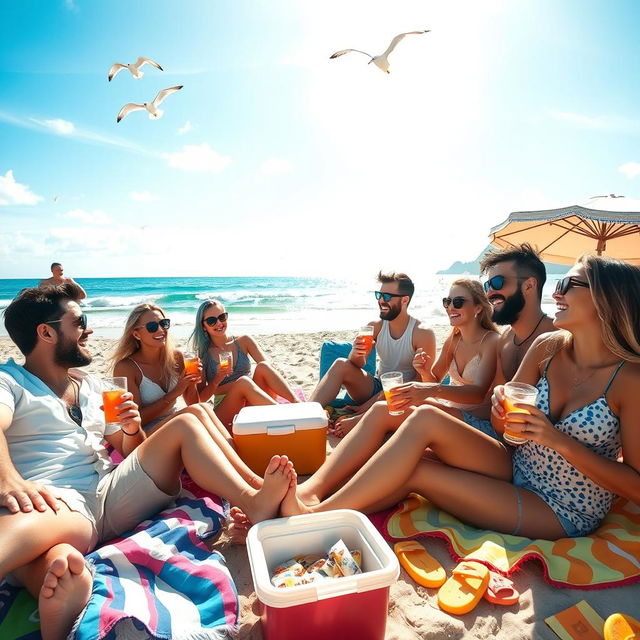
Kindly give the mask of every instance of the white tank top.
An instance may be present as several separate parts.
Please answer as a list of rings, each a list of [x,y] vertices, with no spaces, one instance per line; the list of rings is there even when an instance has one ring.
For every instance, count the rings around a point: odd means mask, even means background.
[[[416,376],[416,372],[412,365],[415,352],[412,341],[413,330],[417,323],[417,319],[410,317],[408,324],[403,334],[398,339],[394,339],[389,332],[389,321],[382,320],[382,327],[376,339],[376,350],[379,357],[378,376],[389,371],[401,371],[403,374],[403,381],[406,382],[413,380]]]

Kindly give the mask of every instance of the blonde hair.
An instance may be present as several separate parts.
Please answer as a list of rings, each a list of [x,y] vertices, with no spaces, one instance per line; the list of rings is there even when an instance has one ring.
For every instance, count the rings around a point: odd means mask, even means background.
[[[132,334],[133,329],[137,327],[141,316],[148,311],[158,311],[164,319],[166,316],[163,310],[159,306],[152,304],[142,304],[135,307],[131,312],[125,324],[124,332],[114,349],[113,353],[109,359],[112,371],[119,362],[128,358],[140,349],[139,341]],[[161,356],[162,374],[162,379],[169,381],[176,373],[176,362],[174,345],[168,333],[165,345]]]
[[[487,297],[482,285],[479,281],[466,278],[458,279],[451,283],[451,287],[456,286],[463,286],[471,295],[473,303],[482,307],[482,310],[478,317],[481,327],[489,331],[499,333],[497,326],[492,320],[493,308]]]

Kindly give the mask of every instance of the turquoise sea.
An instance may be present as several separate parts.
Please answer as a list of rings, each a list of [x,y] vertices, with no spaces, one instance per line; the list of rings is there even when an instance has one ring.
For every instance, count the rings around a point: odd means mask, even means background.
[[[120,335],[126,318],[133,307],[146,301],[161,306],[172,321],[172,333],[177,337],[186,337],[192,330],[197,308],[205,300],[212,297],[220,299],[230,314],[229,325],[231,333],[271,334],[357,329],[377,316],[377,304],[372,292],[377,288],[374,278],[362,282],[316,278],[281,277],[181,278],[75,278],[87,290],[87,298],[82,304],[89,317],[90,326],[98,336],[115,337]],[[448,323],[440,302],[455,275],[434,275],[416,281],[416,291],[410,309],[412,314],[429,325]],[[23,288],[37,285],[37,279],[0,279],[0,313],[4,310],[14,296]],[[551,308],[550,292],[555,285],[554,277],[545,288],[544,302]],[[0,324],[0,335],[5,335],[4,322]]]

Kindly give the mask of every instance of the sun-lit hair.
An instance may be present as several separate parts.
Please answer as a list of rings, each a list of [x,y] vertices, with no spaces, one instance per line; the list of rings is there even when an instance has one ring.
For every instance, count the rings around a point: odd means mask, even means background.
[[[205,371],[207,371],[208,362],[211,357],[209,353],[209,348],[211,344],[209,336],[204,327],[203,318],[207,309],[214,305],[224,306],[218,299],[208,299],[201,304],[197,311],[194,329],[189,339],[190,348],[198,355],[203,365]]]
[[[606,347],[620,359],[640,364],[640,268],[619,260],[586,254],[578,259],[577,263],[583,266],[597,314],[602,322],[602,338]]]
[[[143,314],[149,311],[156,311],[160,313],[164,319],[166,316],[163,310],[158,306],[153,304],[145,303],[137,306],[133,309],[127,319],[122,337],[120,339],[116,345],[112,354],[109,359],[112,371],[118,363],[136,353],[140,348],[140,343],[133,335],[133,329],[137,327]],[[162,355],[161,361],[162,367],[162,379],[169,380],[176,375],[176,366],[175,349],[169,333],[168,332]]]
[[[479,281],[466,278],[460,278],[451,283],[451,287],[456,286],[462,286],[470,293],[474,304],[481,305],[482,310],[477,319],[482,327],[487,330],[499,333],[499,331],[492,319],[493,307],[489,301],[481,283]]]

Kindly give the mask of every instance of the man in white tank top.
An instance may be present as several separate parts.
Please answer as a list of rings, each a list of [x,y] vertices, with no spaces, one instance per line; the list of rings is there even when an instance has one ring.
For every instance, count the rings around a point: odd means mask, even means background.
[[[374,328],[374,339],[379,360],[376,377],[372,376],[363,369],[368,354],[364,338],[357,337],[348,358],[339,358],[333,363],[312,394],[310,400],[319,402],[323,407],[335,399],[343,386],[359,406],[358,413],[363,412],[377,400],[382,388],[378,376],[388,371],[402,371],[405,383],[418,377],[417,372],[413,369],[412,362],[417,349],[421,348],[432,361],[435,354],[435,335],[431,329],[421,327],[419,321],[408,314],[408,307],[414,292],[414,284],[405,273],[384,274],[380,272],[377,278],[381,288],[374,293],[378,301],[380,319],[370,323]]]

